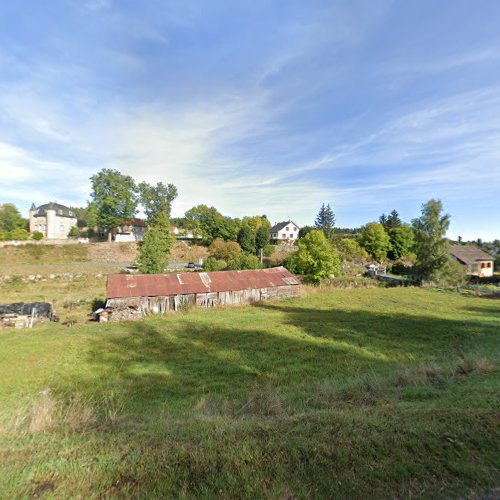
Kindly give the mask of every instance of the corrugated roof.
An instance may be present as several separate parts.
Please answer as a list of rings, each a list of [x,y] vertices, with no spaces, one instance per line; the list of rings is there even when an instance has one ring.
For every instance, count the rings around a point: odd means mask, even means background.
[[[139,275],[116,274],[108,275],[107,282],[107,298],[155,296],[168,296],[172,295],[246,290],[291,285],[299,285],[300,283],[296,277],[283,267],[256,270],[224,271],[204,273],[192,272],[176,274]]]
[[[474,245],[453,245],[450,250],[451,255],[465,264],[469,265],[474,263],[478,261],[491,260],[495,258],[478,247]]]

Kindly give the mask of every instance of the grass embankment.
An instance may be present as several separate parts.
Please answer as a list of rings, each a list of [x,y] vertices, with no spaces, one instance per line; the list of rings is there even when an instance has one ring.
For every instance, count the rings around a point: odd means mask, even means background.
[[[5,331],[0,334],[0,407],[2,411],[0,442],[0,497],[39,495],[95,497],[104,496],[259,498],[445,496],[490,493],[499,483],[499,307],[497,301],[424,290],[378,288],[324,291],[296,299],[247,307],[156,317],[133,323],[80,325],[71,329],[49,323],[29,331]]]

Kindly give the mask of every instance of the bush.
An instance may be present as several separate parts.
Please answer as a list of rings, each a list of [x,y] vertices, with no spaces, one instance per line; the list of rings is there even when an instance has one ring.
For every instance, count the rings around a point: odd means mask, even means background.
[[[71,228],[68,234],[68,237],[79,237],[80,235],[80,229],[76,226],[75,226]]]
[[[7,233],[8,237],[6,238],[9,240],[28,240],[29,236],[29,232],[25,229],[21,228],[18,228],[13,230],[9,233]]]
[[[241,249],[240,245],[236,242],[232,241],[225,241],[220,238],[216,238],[210,245],[208,248],[209,255],[215,259],[227,261],[237,258],[241,253]]]
[[[268,243],[270,244],[266,244],[263,249],[263,254],[265,257],[269,257],[273,256],[275,249],[275,245]]]
[[[330,278],[334,274],[340,274],[341,259],[337,251],[329,242],[324,235],[322,231],[314,230],[298,241],[299,250],[285,261],[285,266],[292,272],[304,275],[313,283],[317,283],[324,279]]]
[[[35,231],[32,236],[32,239],[36,241],[38,241],[42,240],[44,236],[42,232],[38,231]]]
[[[258,269],[262,268],[259,260],[256,256],[248,254],[243,253],[238,257],[228,262],[226,269],[229,270],[237,270],[254,269]]]
[[[227,262],[223,260],[219,260],[213,257],[209,257],[204,263],[203,266],[203,270],[207,272],[218,271],[224,270],[227,266]]]

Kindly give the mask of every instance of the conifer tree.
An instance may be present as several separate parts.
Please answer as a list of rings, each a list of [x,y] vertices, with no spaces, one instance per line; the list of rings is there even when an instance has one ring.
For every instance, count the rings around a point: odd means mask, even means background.
[[[323,231],[324,235],[329,239],[333,234],[333,228],[335,224],[335,216],[329,204],[325,206],[325,204],[323,203],[317,216],[315,222],[315,228]]]

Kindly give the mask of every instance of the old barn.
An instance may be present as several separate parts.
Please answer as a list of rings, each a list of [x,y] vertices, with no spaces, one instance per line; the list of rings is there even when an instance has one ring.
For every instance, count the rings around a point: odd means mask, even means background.
[[[151,275],[136,275],[116,274],[108,276],[106,309],[111,313],[111,320],[125,320],[139,318],[151,313],[163,314],[192,306],[210,308],[219,305],[240,305],[265,300],[296,296],[299,291],[300,283],[296,277],[283,267],[269,269],[229,271]]]

